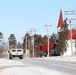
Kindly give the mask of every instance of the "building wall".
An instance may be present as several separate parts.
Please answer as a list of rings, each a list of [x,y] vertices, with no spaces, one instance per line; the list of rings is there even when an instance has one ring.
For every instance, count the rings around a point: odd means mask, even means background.
[[[57,32],[60,32],[61,27],[58,27],[57,30]]]
[[[72,51],[71,48],[71,40],[68,40],[68,45],[67,50],[64,54],[64,56],[73,56],[71,55],[76,56],[76,55],[75,52],[76,54],[76,50],[75,43],[76,43],[75,40],[72,40]]]

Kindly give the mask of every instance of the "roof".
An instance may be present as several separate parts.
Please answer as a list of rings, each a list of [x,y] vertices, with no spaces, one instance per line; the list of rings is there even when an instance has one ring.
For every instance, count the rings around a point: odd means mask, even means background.
[[[72,30],[72,39],[76,39],[76,30]],[[68,40],[71,39],[70,32],[70,30],[68,30]]]
[[[62,10],[60,10],[60,14],[59,18],[58,27],[62,27],[63,23],[63,21]]]
[[[38,49],[43,51],[47,51],[48,50],[48,46],[46,45],[42,45],[44,46],[38,46]],[[50,44],[49,46],[49,50],[55,49],[54,48],[55,44]]]

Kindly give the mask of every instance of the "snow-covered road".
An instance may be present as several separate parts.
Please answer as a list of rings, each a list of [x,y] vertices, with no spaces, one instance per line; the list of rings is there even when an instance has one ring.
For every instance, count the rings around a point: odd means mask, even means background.
[[[68,58],[58,57],[53,57],[47,58],[48,57],[44,58],[36,58],[38,59],[34,58],[33,59],[31,58],[27,58],[22,61],[22,62],[26,62],[37,66],[43,67],[49,69],[51,69],[61,72],[71,75],[76,75],[76,56],[75,58],[71,57],[73,58],[69,57],[70,58],[66,57]]]
[[[19,60],[19,61],[17,60],[1,59],[0,60],[0,75],[69,75],[64,73],[63,73],[56,71],[55,71],[51,69],[47,69],[42,67],[36,66],[34,66],[25,62],[26,63],[21,62],[19,62],[24,60]]]

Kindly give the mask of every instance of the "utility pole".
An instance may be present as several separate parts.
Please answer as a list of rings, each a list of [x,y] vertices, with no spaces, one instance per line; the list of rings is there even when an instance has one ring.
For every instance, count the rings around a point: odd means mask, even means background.
[[[47,44],[48,48],[47,46],[48,54],[47,56],[49,57],[49,29],[48,28],[53,25],[43,25],[46,27],[47,31],[48,42],[48,46]]]
[[[72,23],[71,24],[72,20],[76,20],[72,18],[71,17],[71,15],[75,15],[75,11],[68,10],[70,11],[64,11],[65,13],[65,15],[69,15],[70,17],[70,18],[67,18],[68,21],[69,19],[70,29],[70,37],[71,41],[70,39],[71,45],[71,56],[73,56],[73,52],[72,43],[72,27],[71,29]]]
[[[25,47],[26,45],[25,51],[26,57],[30,57],[30,50],[28,46],[28,37],[29,31],[26,31],[25,40]]]
[[[26,36],[26,50],[25,48],[26,58],[27,56],[27,34]]]
[[[30,31],[32,35],[33,39],[32,37],[33,43],[33,50],[32,52],[33,58],[35,54],[33,53],[35,52],[34,49],[34,34],[36,31],[36,29],[30,29]]]

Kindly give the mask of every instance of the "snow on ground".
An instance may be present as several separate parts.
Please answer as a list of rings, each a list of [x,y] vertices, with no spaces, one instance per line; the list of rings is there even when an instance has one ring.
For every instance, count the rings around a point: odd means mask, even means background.
[[[2,69],[0,69],[0,75],[69,75],[67,74],[66,74],[52,70],[51,70],[44,68],[35,66],[31,66],[19,67],[21,66],[15,67],[15,65],[28,65],[26,64],[22,64],[24,63],[13,60],[4,59],[0,59],[0,67],[4,66],[8,66]],[[10,67],[7,67],[11,65],[14,65]]]
[[[43,68],[31,67],[22,67],[24,68],[20,67],[11,67],[13,68],[8,68],[0,70],[0,75],[68,75],[66,74],[63,73],[63,74],[59,72],[51,70],[51,71],[48,70]]]
[[[38,58],[41,59],[51,60],[60,61],[67,61],[76,62],[76,56],[57,56],[55,57],[48,57]]]
[[[21,65],[25,65],[23,63],[16,61],[16,63],[14,59],[12,62],[12,60],[6,59],[0,59],[0,65],[2,66],[4,66],[8,65],[6,66],[15,65],[19,65],[17,64]]]

